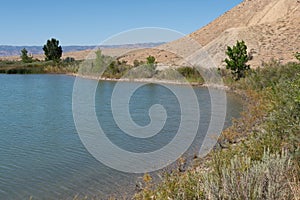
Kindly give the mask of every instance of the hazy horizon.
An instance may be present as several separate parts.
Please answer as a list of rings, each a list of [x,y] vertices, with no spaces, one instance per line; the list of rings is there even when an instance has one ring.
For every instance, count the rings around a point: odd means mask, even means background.
[[[235,6],[242,2],[242,0],[225,1],[221,3],[216,1],[181,1],[177,0],[173,1],[160,1],[156,0],[144,2],[133,0],[125,2],[116,0],[110,1],[98,1],[92,0],[86,3],[77,0],[70,2],[60,1],[56,0],[49,2],[33,0],[26,1],[12,0],[11,1],[1,2],[2,11],[0,15],[1,22],[0,45],[23,46],[39,46],[44,44],[48,39],[53,37],[59,40],[62,46],[83,46],[96,45],[108,38],[121,32],[143,27],[158,27],[175,30],[184,34],[187,34],[199,29]],[[159,41],[153,40],[153,42],[161,42]]]
[[[143,43],[134,43],[118,44],[114,44],[108,45],[108,44],[103,45],[99,44],[101,45],[95,44],[77,44],[79,45],[75,44],[74,46],[74,44],[66,45],[60,45],[63,47],[95,47],[100,46],[98,47],[105,46],[103,47],[108,46],[119,46],[134,45],[151,44],[158,44],[167,43],[165,42],[147,42]],[[45,43],[44,44],[36,45],[14,45],[0,44],[1,47],[7,46],[8,47],[42,47]]]

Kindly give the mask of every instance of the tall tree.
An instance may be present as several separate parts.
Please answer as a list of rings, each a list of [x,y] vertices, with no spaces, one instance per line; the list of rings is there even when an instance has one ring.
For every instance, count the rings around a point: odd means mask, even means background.
[[[62,48],[63,47],[59,46],[59,41],[53,38],[49,39],[51,40],[47,40],[47,42],[44,46],[43,48],[45,56],[46,56],[46,61],[52,60],[57,62],[58,61],[59,61],[62,55]]]
[[[28,52],[26,48],[23,48],[21,51],[21,57],[20,55],[22,62],[27,63],[31,63],[33,60],[31,56],[28,56]]]
[[[227,57],[225,60],[226,64],[226,68],[231,70],[232,73],[236,80],[238,80],[243,77],[245,77],[245,72],[250,69],[250,66],[246,64],[249,60],[249,57],[247,53],[247,47],[244,41],[237,41],[236,45],[232,47],[227,47],[226,55],[230,58],[228,59]]]

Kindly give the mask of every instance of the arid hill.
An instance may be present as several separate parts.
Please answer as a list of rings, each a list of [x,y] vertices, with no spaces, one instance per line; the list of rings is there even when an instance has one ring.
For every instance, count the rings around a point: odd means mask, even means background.
[[[253,58],[250,62],[252,67],[260,66],[263,62],[267,62],[273,59],[278,60],[284,63],[291,61],[295,61],[294,52],[300,52],[300,0],[244,0],[243,2],[202,28],[178,40],[153,47],[146,46],[111,48],[103,48],[103,54],[113,56],[126,61],[131,65],[136,60],[145,61],[149,55],[155,56],[156,60],[160,63],[170,66],[174,66],[191,65],[199,61],[198,51],[206,52],[203,55],[210,58],[218,68],[224,66],[225,53],[227,46],[231,46],[235,44],[237,40],[244,40],[248,47],[248,52],[252,52]],[[76,59],[83,59],[90,53],[90,49],[85,51],[65,52],[62,57],[73,57]],[[18,60],[20,56],[11,56],[9,57],[1,57],[1,59]],[[44,55],[34,55],[35,58],[43,59]]]
[[[294,61],[294,53],[300,50],[300,0],[245,0],[240,4],[224,14],[206,26],[190,34],[183,38],[160,46],[153,49],[136,50],[125,55],[120,59],[133,63],[135,59],[144,61],[147,56],[151,55],[155,56],[158,62],[176,66],[189,64],[181,57],[187,57],[194,54],[200,48],[207,52],[218,67],[222,66],[225,58],[225,51],[227,46],[235,44],[237,40],[244,40],[248,47],[248,51],[253,54],[253,59],[250,63],[253,67],[257,67],[263,62],[267,62],[274,59],[284,62]]]

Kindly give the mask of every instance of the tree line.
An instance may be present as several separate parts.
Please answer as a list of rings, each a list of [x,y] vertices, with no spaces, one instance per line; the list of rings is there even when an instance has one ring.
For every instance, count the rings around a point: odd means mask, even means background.
[[[45,61],[50,61],[59,62],[61,59],[63,51],[61,46],[59,44],[59,40],[55,39],[56,38],[52,38],[48,40],[47,40],[46,44],[43,47],[43,49],[45,57]],[[30,63],[34,61],[33,57],[29,55],[28,56],[28,52],[26,48],[23,48],[21,51],[21,58],[22,62],[26,63]]]
[[[232,47],[228,46],[225,53],[227,57],[224,61],[226,64],[226,69],[230,69],[233,79],[238,80],[245,77],[250,69],[250,65],[246,64],[253,57],[247,51],[247,46],[244,41],[238,41]],[[59,63],[61,59],[63,51],[61,46],[59,44],[59,40],[54,38],[50,38],[43,47],[45,57],[45,61],[52,61],[56,63]],[[108,75],[123,74],[122,72],[126,70],[123,65],[127,63],[119,63],[112,61],[109,66],[107,71]],[[23,63],[32,63],[34,60],[32,55],[28,55],[28,52],[26,48],[21,50],[21,59]],[[179,71],[182,75],[195,76],[200,76],[200,74],[195,72],[195,68],[183,67]],[[154,66],[156,62],[155,56],[150,55],[146,58],[148,66]],[[136,60],[135,59],[133,67],[136,67],[144,63]],[[64,60],[68,63],[74,62],[76,60],[73,58],[69,58],[69,57]],[[294,55],[296,59],[300,61],[300,53],[296,52]],[[98,54],[100,53],[102,60],[104,60],[100,50]],[[99,55],[97,55],[97,60],[99,60]]]

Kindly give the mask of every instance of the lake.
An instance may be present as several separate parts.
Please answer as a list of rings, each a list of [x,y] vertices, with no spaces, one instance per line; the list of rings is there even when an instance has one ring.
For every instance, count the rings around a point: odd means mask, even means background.
[[[72,95],[75,78],[71,76],[59,75],[0,75],[0,138],[0,199],[49,199],[73,199],[75,195],[93,197],[106,197],[112,194],[116,196],[126,196],[134,192],[136,182],[143,174],[133,174],[121,172],[110,168],[95,159],[86,149],[80,139],[75,126],[72,111]],[[149,152],[162,147],[173,139],[180,122],[180,111],[175,95],[165,87],[155,84],[148,84],[138,89],[132,97],[129,106],[133,121],[143,127],[150,122],[148,111],[152,104],[160,104],[165,107],[168,115],[165,125],[159,134],[158,138],[154,137],[149,141],[135,139],[123,133],[114,122],[111,109],[111,96],[116,82],[102,81],[98,85],[95,96],[97,119],[102,122],[103,130],[107,133],[107,137],[115,144],[124,149],[134,152]],[[198,130],[199,136],[208,129],[208,123],[210,119],[210,103],[209,94],[207,88],[193,87],[198,99],[201,112],[200,125]],[[241,100],[233,94],[227,94],[227,114],[225,127],[229,126],[232,117],[238,117],[242,107]],[[185,155],[192,157],[199,149],[196,139]],[[186,86],[176,86],[180,90],[185,90]],[[84,80],[89,84],[95,80]],[[137,84],[124,82],[123,84]]]

